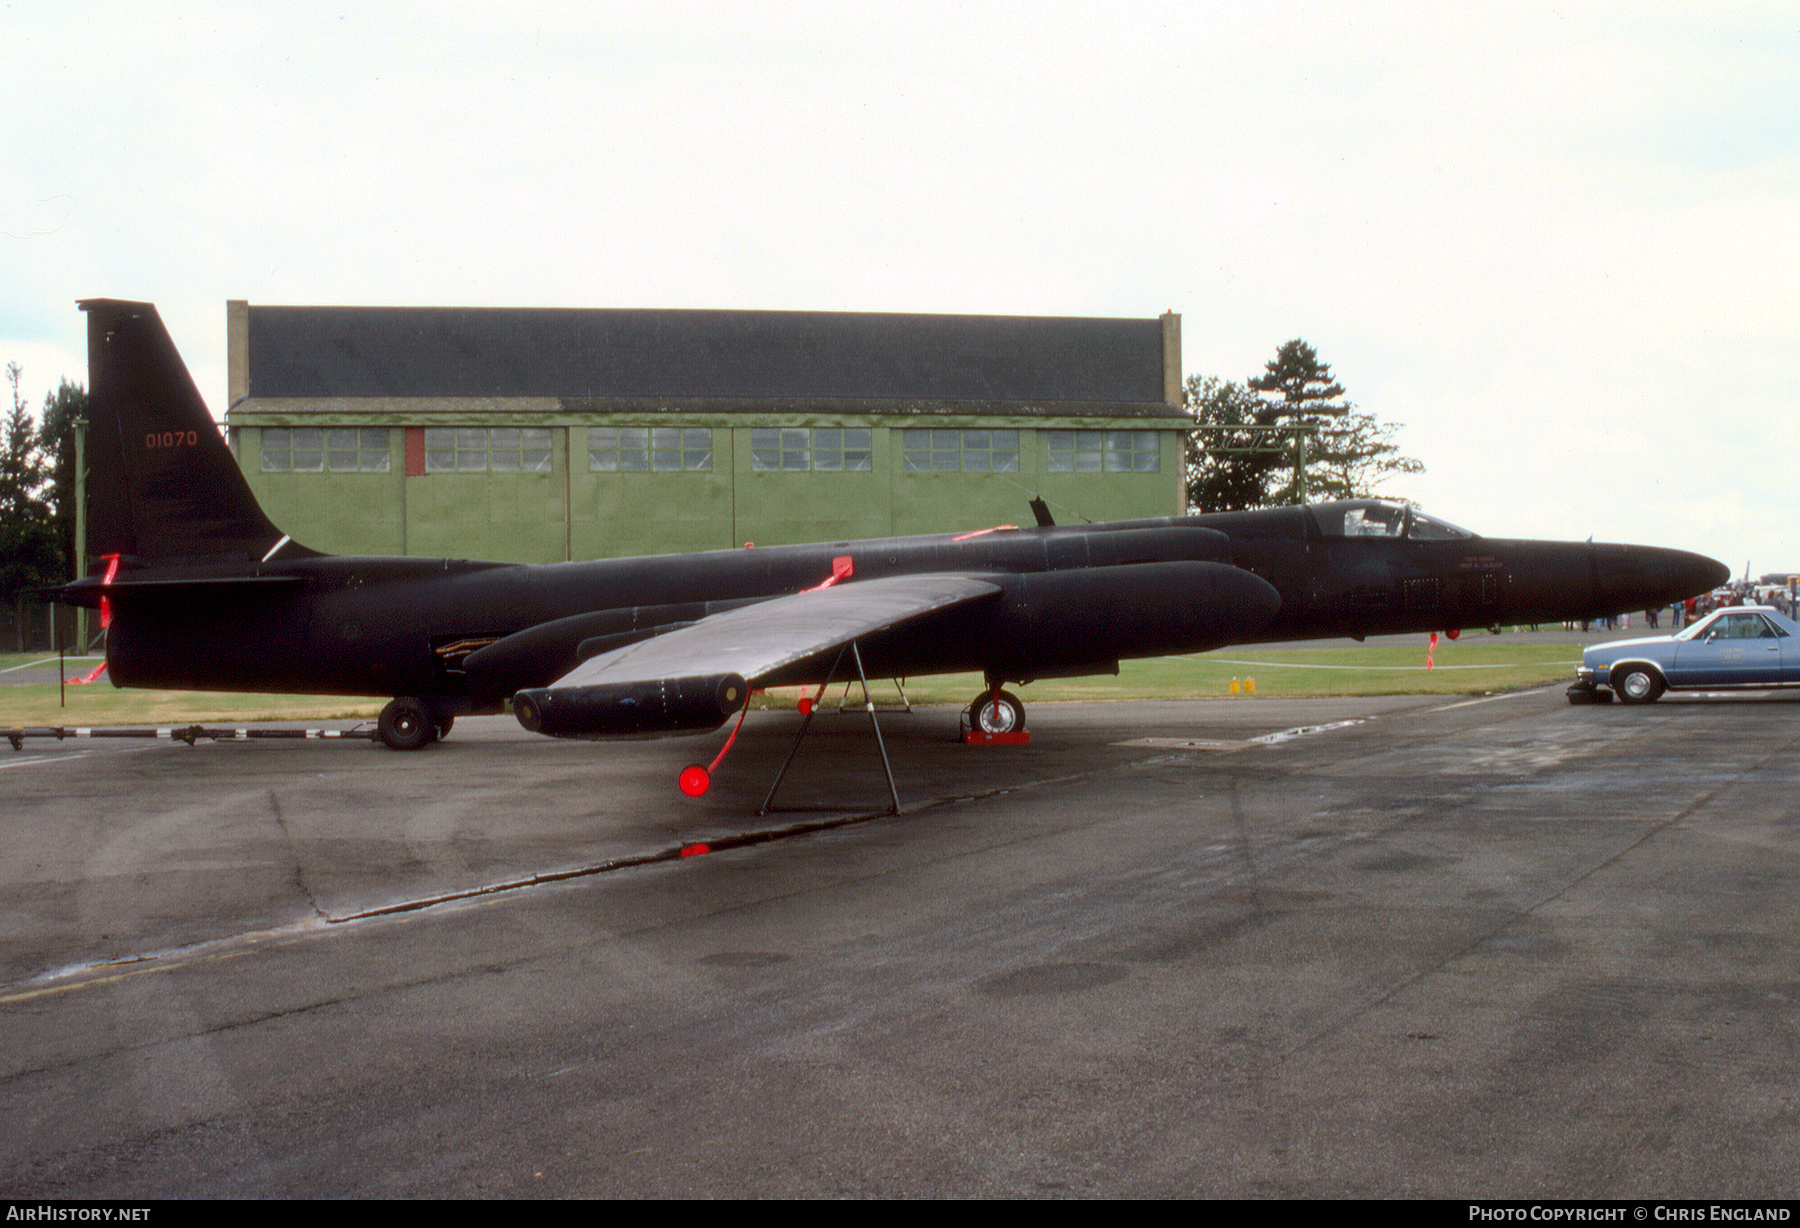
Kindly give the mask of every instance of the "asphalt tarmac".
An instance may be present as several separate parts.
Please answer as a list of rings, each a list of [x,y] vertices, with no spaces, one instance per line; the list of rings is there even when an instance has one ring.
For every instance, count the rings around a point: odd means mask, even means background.
[[[821,718],[779,800],[818,809],[753,817],[799,718],[757,713],[699,802],[675,793],[679,768],[712,757],[722,738],[579,745],[531,737],[506,717],[459,721],[450,741],[409,756],[357,743],[33,742],[0,758],[0,1186],[6,1198],[256,1196],[1335,1196],[1756,1198],[1800,1195],[1800,956],[1798,695],[1672,696],[1651,707],[1569,707],[1558,687],[1497,697],[1030,704],[1030,747],[963,748],[951,708],[882,718],[904,813],[794,832],[884,808],[888,791],[865,715]],[[680,848],[777,837],[679,859]]]

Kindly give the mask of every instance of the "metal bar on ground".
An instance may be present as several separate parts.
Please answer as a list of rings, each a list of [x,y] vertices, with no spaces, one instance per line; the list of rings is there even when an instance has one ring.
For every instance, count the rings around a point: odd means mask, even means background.
[[[179,727],[134,728],[130,727],[15,727],[2,732],[15,751],[22,750],[25,739],[53,738],[59,741],[74,738],[133,738],[178,741],[193,745],[198,741],[300,739],[370,741],[378,735],[374,729],[316,729],[217,727],[191,725]]]

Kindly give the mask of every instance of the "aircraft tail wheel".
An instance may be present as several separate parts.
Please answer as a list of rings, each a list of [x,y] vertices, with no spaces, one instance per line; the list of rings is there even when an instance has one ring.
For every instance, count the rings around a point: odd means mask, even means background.
[[[431,712],[423,701],[414,697],[399,697],[389,702],[382,711],[378,720],[377,738],[391,749],[399,751],[413,751],[421,749],[430,743],[437,734],[437,725]]]
[[[985,734],[1011,734],[1023,729],[1025,718],[1022,702],[1009,692],[997,689],[980,694],[971,704],[967,713],[971,728]]]
[[[677,783],[680,790],[686,796],[696,798],[705,794],[710,786],[710,774],[704,766],[697,764],[690,764],[680,772]]]

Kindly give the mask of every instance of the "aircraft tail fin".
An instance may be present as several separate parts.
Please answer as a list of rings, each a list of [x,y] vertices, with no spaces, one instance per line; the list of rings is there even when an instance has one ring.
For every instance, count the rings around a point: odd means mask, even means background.
[[[153,304],[99,299],[80,302],[88,317],[90,404],[88,439],[88,550],[96,560],[113,554],[128,562],[258,562],[279,548],[283,558],[317,553],[291,543],[261,510]]]

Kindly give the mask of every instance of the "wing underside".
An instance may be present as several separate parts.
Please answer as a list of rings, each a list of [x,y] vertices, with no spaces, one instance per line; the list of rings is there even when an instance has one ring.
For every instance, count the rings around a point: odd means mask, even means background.
[[[751,687],[782,668],[832,650],[855,640],[953,606],[991,597],[1002,590],[993,580],[966,574],[922,574],[853,582],[781,597],[714,615],[669,633],[593,657],[548,687],[521,690],[514,698],[515,709],[527,729],[564,736],[598,736],[715,729],[743,705]]]

